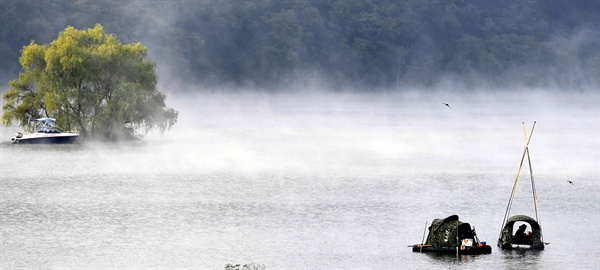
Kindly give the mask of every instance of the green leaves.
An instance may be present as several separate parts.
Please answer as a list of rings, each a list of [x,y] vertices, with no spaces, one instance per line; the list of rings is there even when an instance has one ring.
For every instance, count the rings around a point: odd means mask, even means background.
[[[161,133],[170,128],[176,123],[177,112],[165,106],[165,95],[156,90],[157,78],[154,64],[146,58],[146,48],[139,43],[123,44],[113,35],[105,33],[100,24],[88,30],[79,30],[68,26],[49,46],[32,43],[24,48],[20,59],[23,69],[18,79],[10,82],[10,88],[3,96],[4,101],[2,123],[7,125],[16,120],[21,126],[25,126],[31,117],[49,116],[56,118],[62,126],[76,129],[84,137],[115,140],[138,137],[157,128]]]

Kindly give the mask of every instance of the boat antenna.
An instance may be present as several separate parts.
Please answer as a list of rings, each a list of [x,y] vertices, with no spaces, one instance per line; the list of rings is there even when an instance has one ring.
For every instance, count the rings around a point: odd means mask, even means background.
[[[531,131],[529,137],[527,137],[527,133],[526,129],[525,124],[523,121],[522,124],[526,143],[523,150],[522,156],[519,167],[513,187],[509,201],[507,207],[503,221],[500,231],[500,233],[499,240],[502,236],[502,230],[504,227],[509,216],[510,211],[516,190],[516,188],[525,157],[526,154],[528,154],[528,146],[535,128],[536,123],[535,120]],[[537,208],[536,206],[536,210],[537,212]]]

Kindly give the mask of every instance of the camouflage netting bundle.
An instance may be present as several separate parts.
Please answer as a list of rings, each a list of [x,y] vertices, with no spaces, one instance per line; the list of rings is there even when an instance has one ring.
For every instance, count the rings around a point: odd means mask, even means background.
[[[454,247],[458,246],[459,241],[463,239],[474,239],[475,233],[471,229],[470,224],[459,221],[459,217],[455,214],[444,219],[435,219],[429,228],[429,233],[425,244],[435,246],[442,247]]]

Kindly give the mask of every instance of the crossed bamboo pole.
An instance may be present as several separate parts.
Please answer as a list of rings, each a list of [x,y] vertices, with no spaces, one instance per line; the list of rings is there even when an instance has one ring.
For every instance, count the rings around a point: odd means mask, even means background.
[[[499,240],[502,236],[502,231],[504,227],[509,216],[517,186],[520,174],[526,154],[527,156],[530,173],[534,203],[535,211],[536,215],[536,219],[541,229],[541,222],[539,216],[537,201],[537,195],[534,182],[533,173],[529,151],[528,147],[534,130],[536,123],[535,120],[528,138],[527,131],[524,122],[522,123],[523,127],[525,142],[526,143],[523,150],[522,156],[517,174],[515,181],[507,207],[500,232]],[[543,234],[540,234],[542,242],[543,242]]]

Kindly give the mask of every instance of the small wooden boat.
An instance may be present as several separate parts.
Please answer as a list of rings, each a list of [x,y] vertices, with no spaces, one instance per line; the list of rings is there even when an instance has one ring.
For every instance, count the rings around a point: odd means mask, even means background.
[[[474,228],[473,229],[469,223],[460,222],[458,215],[452,215],[444,219],[434,219],[429,229],[429,233],[425,242],[420,244],[416,244],[411,247],[414,252],[430,252],[437,253],[460,254],[468,255],[475,254],[490,254],[492,250],[491,246],[487,245],[485,241],[479,241]]]
[[[521,162],[519,168],[505,214],[497,245],[504,250],[509,249],[524,249],[543,250],[546,244],[543,240],[542,230],[539,217],[537,199],[537,195],[534,182],[533,173],[529,151],[529,143],[535,127],[535,121],[530,134],[527,138],[527,131],[523,122],[523,126],[525,137],[525,146],[522,155]],[[534,205],[536,217],[535,219],[526,215],[520,215],[510,216],[510,212],[519,178],[520,172],[524,163],[525,157],[527,157],[530,173]],[[513,234],[515,224],[520,224],[518,230]],[[525,231],[530,227],[532,231]]]
[[[534,219],[525,215],[516,215],[508,218],[507,222],[503,228],[498,244],[501,249],[526,249],[543,250],[545,245],[542,239],[542,234],[540,224]],[[531,231],[523,235],[525,236],[513,235],[514,225],[519,222],[524,223],[519,227],[525,230],[528,228],[526,224],[528,224]]]

